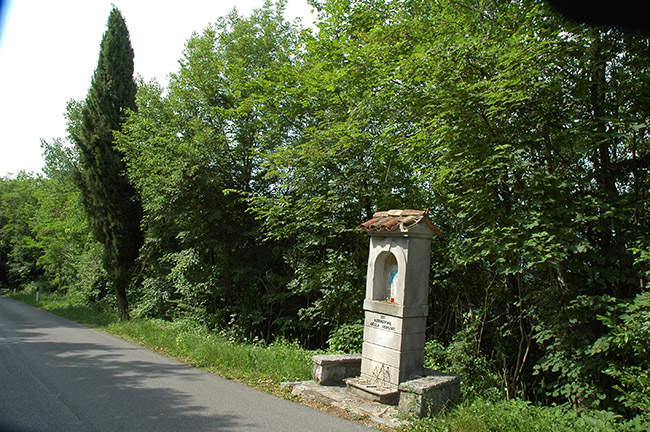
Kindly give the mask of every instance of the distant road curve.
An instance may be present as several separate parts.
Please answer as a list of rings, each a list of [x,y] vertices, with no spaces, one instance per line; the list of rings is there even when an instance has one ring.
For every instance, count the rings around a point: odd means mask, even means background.
[[[262,392],[186,365],[135,345],[0,295],[0,432],[84,431],[156,432],[243,431],[298,431],[302,432],[367,431],[371,429]]]

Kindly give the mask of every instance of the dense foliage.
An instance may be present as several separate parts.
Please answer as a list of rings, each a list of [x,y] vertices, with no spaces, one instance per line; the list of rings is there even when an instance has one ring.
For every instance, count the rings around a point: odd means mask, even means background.
[[[621,30],[573,24],[558,16],[541,1],[331,0],[313,4],[320,11],[316,29],[306,30],[283,19],[283,4],[267,4],[247,18],[233,12],[189,39],[180,66],[165,89],[154,82],[139,84],[136,104],[113,142],[124,156],[128,178],[142,198],[144,243],[138,255],[140,270],[129,293],[136,315],[170,320],[191,319],[235,336],[271,341],[281,336],[299,340],[306,346],[348,350],[358,344],[368,240],[354,228],[381,208],[428,208],[443,233],[432,247],[428,365],[465,374],[466,388],[475,396],[563,404],[579,413],[583,409],[609,410],[640,424],[650,421],[649,204],[650,38]],[[88,233],[78,195],[67,175],[79,157],[57,142],[48,146],[50,169],[45,178],[23,175],[0,182],[0,280],[9,286],[47,279],[52,289],[70,289],[85,273],[85,299],[103,298],[106,278],[91,257]],[[70,106],[71,132],[78,126],[79,109]]]
[[[0,271],[0,284],[6,287],[34,289],[40,288],[46,291],[57,291],[70,294],[88,303],[112,303],[112,299],[107,298],[110,284],[101,263],[101,245],[94,242],[80,198],[80,193],[74,182],[73,153],[60,139],[50,143],[43,142],[45,158],[44,178],[22,173],[13,178],[9,177],[0,180],[0,219],[2,223],[0,227],[2,259]]]

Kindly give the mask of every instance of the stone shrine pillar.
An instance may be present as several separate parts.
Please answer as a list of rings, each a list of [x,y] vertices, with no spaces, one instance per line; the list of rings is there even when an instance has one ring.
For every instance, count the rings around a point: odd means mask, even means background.
[[[424,376],[423,365],[426,321],[428,313],[428,280],[430,261],[430,246],[433,235],[441,234],[428,217],[428,211],[414,210],[392,210],[375,213],[372,219],[360,225],[358,229],[367,231],[371,238],[364,309],[365,313],[364,338],[361,362],[361,373],[359,377],[345,380],[349,388],[365,397],[384,403],[396,403],[399,396],[398,388],[401,383]]]
[[[404,423],[399,418],[421,417],[441,411],[449,401],[460,397],[462,376],[423,368],[426,322],[428,311],[428,282],[431,238],[441,233],[430,221],[427,210],[392,210],[375,213],[372,219],[357,227],[370,234],[370,249],[366,284],[364,340],[361,354],[317,355],[313,357],[313,381],[285,383],[293,387],[293,394],[329,403],[362,415],[367,415],[375,421],[392,426]]]

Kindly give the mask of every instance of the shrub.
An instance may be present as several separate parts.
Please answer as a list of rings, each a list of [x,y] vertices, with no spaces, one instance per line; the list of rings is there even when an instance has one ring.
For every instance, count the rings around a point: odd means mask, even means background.
[[[355,353],[360,353],[362,349],[364,325],[362,321],[355,322],[341,325],[331,332],[328,342],[329,350],[334,352]]]
[[[611,331],[595,343],[592,351],[593,355],[615,351],[616,356],[610,356],[609,366],[604,372],[620,382],[613,387],[621,393],[616,399],[633,415],[638,415],[650,423],[650,292],[645,292],[636,296],[632,302],[622,302],[617,307],[617,313],[598,317]]]
[[[520,399],[491,401],[481,398],[476,398],[471,400],[466,400],[444,415],[437,417],[417,420],[404,429],[411,431],[423,432],[428,431],[461,431],[484,432],[519,431],[554,432],[600,432],[626,429],[627,425],[617,423],[619,416],[605,411],[591,411],[582,413],[578,415],[566,407],[542,407]],[[642,430],[633,428],[628,430]]]
[[[492,369],[489,362],[478,350],[473,336],[478,328],[471,322],[467,327],[456,333],[448,347],[438,340],[432,339],[426,342],[425,349],[424,367],[451,373],[461,374],[463,378],[462,385],[462,394],[474,397],[478,395],[495,399],[503,395],[503,381]]]

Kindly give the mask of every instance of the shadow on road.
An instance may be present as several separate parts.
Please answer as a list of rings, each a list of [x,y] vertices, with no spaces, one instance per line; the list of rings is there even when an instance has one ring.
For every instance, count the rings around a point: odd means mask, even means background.
[[[243,430],[261,426],[248,424],[234,409],[226,394],[217,390],[217,384],[234,384],[112,337],[49,314],[36,314],[22,306],[8,310],[0,298],[0,431],[64,430],[165,431]],[[240,404],[238,408],[244,411],[251,408]]]

